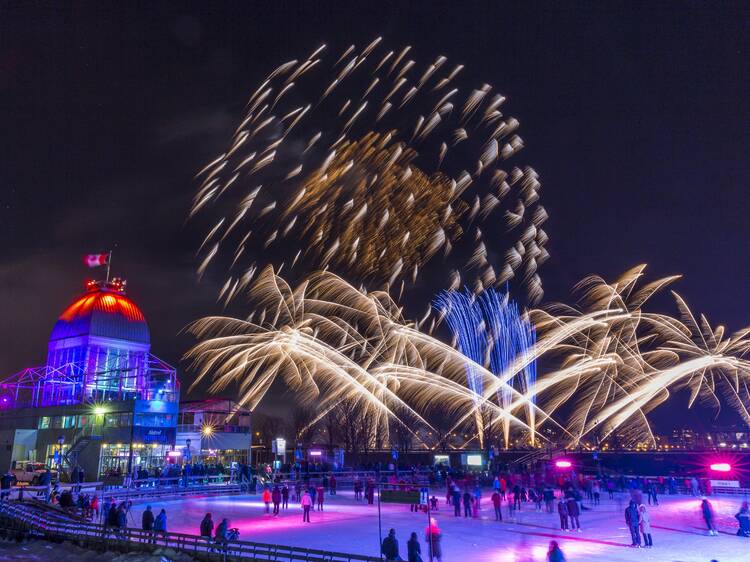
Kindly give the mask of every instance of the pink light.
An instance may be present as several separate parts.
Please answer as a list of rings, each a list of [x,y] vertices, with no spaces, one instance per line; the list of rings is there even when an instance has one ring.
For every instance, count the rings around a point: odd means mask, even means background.
[[[570,468],[572,465],[571,461],[565,460],[559,460],[555,462],[555,466],[558,468]]]
[[[717,472],[730,472],[731,470],[731,466],[729,463],[725,463],[721,462],[723,463],[714,463],[710,465],[710,469]]]
[[[309,454],[311,455],[309,456],[322,456],[322,451],[316,450],[311,450]]]
[[[179,451],[170,451],[166,454],[168,454],[168,456],[173,457],[181,456],[183,454]]]

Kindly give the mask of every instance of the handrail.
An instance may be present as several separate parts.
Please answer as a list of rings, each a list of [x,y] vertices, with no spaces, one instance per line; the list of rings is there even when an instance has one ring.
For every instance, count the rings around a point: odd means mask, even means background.
[[[79,542],[114,543],[129,543],[131,547],[136,544],[140,549],[151,550],[161,547],[170,547],[191,554],[211,559],[217,556],[228,555],[242,559],[257,560],[327,562],[381,562],[381,559],[377,557],[247,541],[226,541],[219,543],[209,542],[205,538],[182,533],[145,531],[137,528],[113,529],[94,523],[51,521],[21,505],[4,502],[0,505],[0,514],[24,525],[30,530],[40,533],[47,537],[62,538]]]

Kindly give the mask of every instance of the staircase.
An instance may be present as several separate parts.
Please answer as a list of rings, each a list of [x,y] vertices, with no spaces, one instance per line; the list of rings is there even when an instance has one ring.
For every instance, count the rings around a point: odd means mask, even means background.
[[[72,444],[64,454],[63,459],[71,469],[76,466],[80,454],[91,442],[100,441],[103,437],[99,435],[87,434],[80,433],[73,440]]]

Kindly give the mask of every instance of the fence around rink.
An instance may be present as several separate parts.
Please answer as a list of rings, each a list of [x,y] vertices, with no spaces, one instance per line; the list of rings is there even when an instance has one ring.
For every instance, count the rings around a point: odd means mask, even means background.
[[[185,553],[199,560],[254,560],[287,562],[381,562],[381,558],[361,555],[239,540],[219,543],[209,542],[203,537],[182,533],[145,531],[137,528],[126,528],[115,531],[98,524],[68,521],[43,515],[21,504],[6,501],[0,503],[0,527],[7,532],[25,532],[54,541],[68,540],[83,546],[92,546],[99,549],[117,550],[125,548],[129,551],[153,551],[159,548],[171,548]]]

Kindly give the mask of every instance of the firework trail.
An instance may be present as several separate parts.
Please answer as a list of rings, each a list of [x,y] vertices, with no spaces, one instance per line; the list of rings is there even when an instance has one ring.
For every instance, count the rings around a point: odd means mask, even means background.
[[[320,416],[344,400],[355,401],[363,416],[374,416],[387,440],[387,421],[403,424],[427,447],[430,416],[437,415],[453,420],[454,428],[478,432],[476,415],[479,410],[487,427],[505,430],[507,424],[513,434],[542,437],[540,427],[551,427],[558,443],[574,447],[616,436],[621,444],[655,444],[646,413],[665,401],[672,390],[687,389],[692,393],[688,407],[698,398],[718,407],[725,400],[748,422],[750,363],[742,357],[750,350],[750,328],[726,338],[722,327],[712,328],[705,318],[696,319],[678,295],[679,318],[647,312],[642,308],[652,296],[676,279],[663,278],[638,288],[644,266],[632,269],[612,284],[594,276],[580,283],[581,305],[577,308],[561,305],[529,312],[537,338],[535,343],[530,326],[524,328],[530,343],[525,352],[517,352],[502,371],[487,358],[477,361],[420,330],[401,316],[401,309],[385,291],[362,292],[330,272],[315,273],[294,289],[267,267],[251,287],[250,296],[258,308],[248,320],[218,317],[203,319],[193,324],[192,331],[201,340],[189,353],[200,379],[212,378],[214,392],[238,382],[240,403],[255,408],[278,377],[304,401],[317,403]],[[484,348],[491,354],[501,331],[485,321],[484,331],[491,336]],[[507,307],[507,296],[496,293],[486,304],[494,311]],[[542,357],[551,367],[534,378],[529,367]]]
[[[467,364],[467,380],[469,388],[480,397],[483,392],[482,381],[473,367],[475,363],[489,367],[494,374],[501,374],[507,371],[518,356],[526,356],[536,341],[536,333],[529,320],[521,315],[517,304],[509,299],[509,295],[488,287],[476,296],[468,288],[463,291],[444,291],[435,299],[434,306],[445,319],[453,335],[457,348],[474,362]],[[529,359],[522,371],[498,394],[498,403],[507,411],[513,399],[511,391],[514,383],[522,393],[533,391],[536,381],[536,360]],[[483,448],[484,421],[480,413],[478,400],[476,422],[481,444]],[[503,433],[506,446],[509,442],[510,422],[506,418],[503,422]],[[528,413],[530,427],[534,428],[534,408],[530,407]],[[531,431],[531,442],[535,442],[535,431]],[[529,397],[534,402],[534,395]]]
[[[505,98],[486,83],[471,84],[462,78],[464,68],[438,56],[424,65],[411,58],[411,47],[388,50],[379,38],[359,49],[352,45],[342,53],[331,53],[325,44],[306,57],[278,66],[251,94],[243,117],[224,152],[197,174],[200,184],[190,213],[205,219],[207,234],[201,245],[199,275],[217,260],[230,271],[219,295],[227,303],[248,286],[264,264],[274,264],[279,273],[292,268],[302,269],[299,279],[309,270],[331,269],[354,282],[388,290],[415,280],[434,257],[449,256],[455,267],[447,277],[454,288],[467,281],[478,290],[513,279],[526,288],[531,302],[539,301],[543,293],[537,269],[547,258],[547,236],[541,227],[548,215],[539,202],[540,184],[532,168],[506,165],[524,145],[517,133],[518,121],[502,112]],[[492,263],[480,225],[493,212],[501,218],[508,233],[498,236],[507,245],[499,250],[503,263]]]

